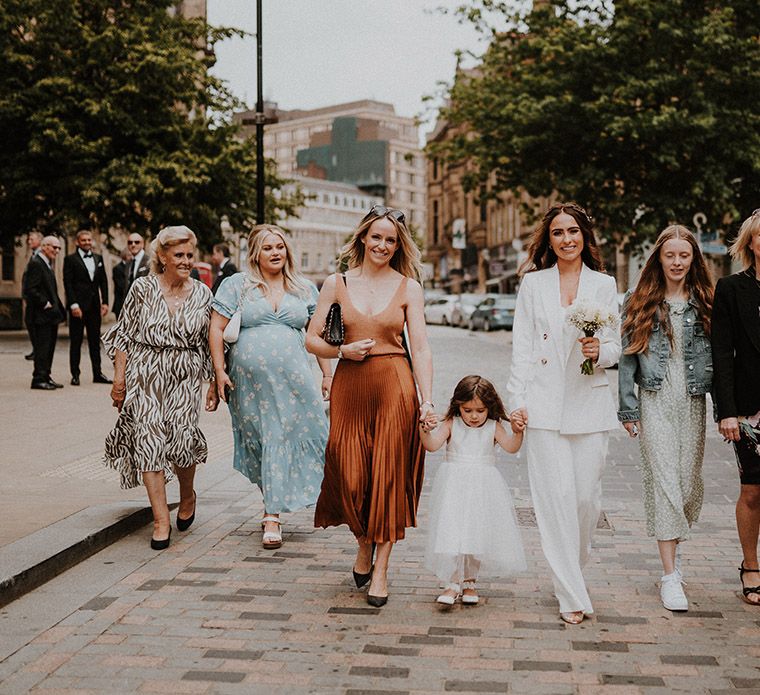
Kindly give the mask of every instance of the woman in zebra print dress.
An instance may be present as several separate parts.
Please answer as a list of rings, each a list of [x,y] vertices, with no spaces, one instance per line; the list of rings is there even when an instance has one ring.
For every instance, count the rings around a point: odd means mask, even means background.
[[[203,378],[213,379],[207,341],[212,293],[205,285],[190,278],[196,242],[195,234],[185,226],[164,228],[153,242],[152,274],[136,279],[129,292],[118,321],[103,338],[108,354],[114,361],[113,405],[119,410],[119,419],[105,441],[105,463],[120,472],[122,489],[145,484],[155,522],[150,546],[156,550],[168,547],[171,530],[165,483],[176,472],[180,488],[180,503],[177,516],[177,529],[186,530],[195,518],[195,496],[193,485],[196,464],[206,462],[207,442],[198,426]],[[206,398],[206,410],[215,410],[219,403],[213,380]]]

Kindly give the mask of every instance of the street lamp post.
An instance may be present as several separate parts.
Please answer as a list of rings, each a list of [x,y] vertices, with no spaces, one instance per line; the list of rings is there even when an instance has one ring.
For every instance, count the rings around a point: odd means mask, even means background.
[[[257,48],[257,56],[256,60],[257,70],[257,96],[255,120],[256,126],[256,137],[257,155],[256,159],[257,183],[257,197],[256,218],[257,224],[263,224],[265,220],[264,212],[265,200],[265,179],[264,150],[264,126],[265,120],[263,94],[262,44],[262,0],[257,0],[256,6],[257,22],[256,38]]]

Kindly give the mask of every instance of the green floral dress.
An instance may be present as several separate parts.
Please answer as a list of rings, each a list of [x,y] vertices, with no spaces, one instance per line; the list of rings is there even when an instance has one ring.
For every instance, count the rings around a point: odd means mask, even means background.
[[[659,540],[686,540],[691,526],[698,518],[702,505],[704,490],[702,475],[702,464],[704,452],[706,403],[704,395],[689,395],[687,388],[686,369],[683,350],[683,318],[687,302],[670,302],[670,316],[674,343],[661,389],[657,391],[639,390],[641,433],[642,474],[648,535],[654,536]]]

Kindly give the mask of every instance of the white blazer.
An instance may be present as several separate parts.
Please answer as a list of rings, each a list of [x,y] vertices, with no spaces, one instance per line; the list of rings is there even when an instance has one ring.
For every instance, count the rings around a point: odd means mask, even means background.
[[[513,347],[511,372],[507,387],[507,395],[510,411],[523,407],[527,408],[529,428],[557,430],[562,434],[581,434],[614,430],[619,427],[615,404],[605,369],[617,363],[621,352],[620,334],[617,327],[603,329],[597,336],[600,340],[599,358],[593,375],[581,375],[580,366],[584,359],[578,339],[583,333],[565,324],[565,311],[561,305],[558,268],[549,268],[524,275],[518,295],[513,328]],[[582,265],[577,297],[592,304],[604,306],[614,314],[618,313],[615,279]]]

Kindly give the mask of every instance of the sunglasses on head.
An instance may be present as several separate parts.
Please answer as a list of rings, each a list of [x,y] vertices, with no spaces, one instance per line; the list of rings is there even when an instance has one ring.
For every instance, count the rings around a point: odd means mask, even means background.
[[[373,206],[365,216],[365,220],[371,216],[382,217],[388,216],[393,218],[402,224],[405,224],[405,216],[402,211],[394,208],[390,208],[383,205],[378,204]]]
[[[758,208],[753,211],[751,215],[752,216],[760,215],[760,208]]]

